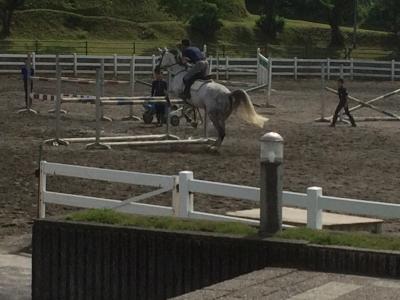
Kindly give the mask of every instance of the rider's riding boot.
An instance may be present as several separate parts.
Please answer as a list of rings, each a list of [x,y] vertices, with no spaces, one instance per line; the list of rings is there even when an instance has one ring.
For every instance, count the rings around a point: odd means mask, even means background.
[[[184,92],[184,96],[185,100],[189,100],[191,98],[190,89],[191,88],[190,84],[186,84],[185,87]]]

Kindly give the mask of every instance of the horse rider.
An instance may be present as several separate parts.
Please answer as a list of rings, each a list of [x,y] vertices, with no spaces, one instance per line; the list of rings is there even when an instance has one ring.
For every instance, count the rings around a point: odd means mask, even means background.
[[[184,76],[183,81],[185,86],[184,93],[184,100],[187,100],[191,98],[190,91],[191,86],[196,80],[200,79],[204,79],[208,74],[209,65],[204,55],[199,48],[192,46],[190,40],[186,39],[181,40],[182,54],[182,63],[186,65],[190,63],[192,66],[188,71],[188,73]]]

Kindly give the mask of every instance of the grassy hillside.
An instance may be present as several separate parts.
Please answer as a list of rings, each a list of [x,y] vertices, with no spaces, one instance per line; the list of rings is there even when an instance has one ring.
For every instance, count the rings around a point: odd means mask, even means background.
[[[174,19],[161,9],[159,5],[159,0],[83,0],[28,0],[25,6],[28,9],[46,9],[55,10],[73,13],[86,16],[106,16],[138,22],[161,21],[171,20]]]
[[[172,15],[171,10],[175,8],[173,0],[89,0],[85,1],[73,0],[31,0],[26,3],[31,9],[16,12],[12,28],[11,40],[67,40],[90,41],[90,45],[96,45],[106,41],[112,41],[107,50],[97,49],[89,52],[94,53],[117,53],[126,54],[133,53],[132,46],[133,41],[142,45],[136,49],[137,53],[151,53],[156,47],[175,45],[180,39],[189,35],[187,31],[188,27],[186,22],[178,21],[176,16]],[[249,13],[246,9],[246,0],[208,0],[217,4],[223,18],[223,27],[218,34],[215,45],[210,45],[209,49],[216,52],[216,47],[227,49],[226,54],[251,54],[255,52],[256,47],[263,47],[269,50],[273,56],[324,57],[329,56],[334,57],[338,53],[326,53],[326,47],[330,38],[330,27],[325,24],[294,20],[287,20],[285,29],[274,46],[270,45],[263,35],[255,30],[255,22],[259,16]],[[375,48],[383,48],[387,43],[388,35],[383,32],[360,30],[358,38],[360,47]],[[40,47],[41,52],[61,52],[66,53],[75,52],[82,53],[82,47],[73,43],[60,42],[55,44]],[[22,52],[28,51],[11,43],[0,43],[2,51],[13,51],[18,49]],[[351,39],[352,28],[343,28],[344,33]],[[117,43],[122,41],[130,46],[122,46]],[[252,5],[252,12],[256,11],[257,5]],[[198,44],[202,44],[202,40],[197,40]]]

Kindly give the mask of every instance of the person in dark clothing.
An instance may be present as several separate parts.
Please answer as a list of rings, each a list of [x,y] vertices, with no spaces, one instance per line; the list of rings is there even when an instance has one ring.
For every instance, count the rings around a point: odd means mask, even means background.
[[[166,96],[168,91],[168,87],[167,83],[164,79],[163,81],[161,70],[157,67],[154,71],[154,75],[155,79],[152,83],[151,95],[154,97]],[[164,103],[155,103],[154,106],[156,114],[157,122],[158,126],[162,126],[163,118],[165,114],[166,110],[166,104]]]
[[[21,69],[22,78],[24,83],[25,99],[26,106],[27,108],[31,107],[30,93],[32,93],[33,89],[33,83],[30,79],[30,90],[28,87],[28,65],[28,61],[25,61],[25,63],[23,67]],[[34,76],[34,69],[31,65],[30,68],[30,76]]]
[[[356,127],[356,123],[355,123],[354,119],[350,113],[348,106],[348,94],[346,89],[344,86],[344,80],[339,78],[338,83],[338,89],[339,103],[336,109],[333,117],[332,122],[330,125],[331,127],[335,127],[336,122],[339,114],[342,109],[344,109],[345,113],[348,117],[351,123],[352,127]]]
[[[190,89],[195,80],[205,78],[208,74],[209,65],[204,55],[199,48],[192,46],[190,41],[186,39],[181,41],[182,53],[182,63],[187,64],[189,63],[193,65],[188,71],[188,73],[184,76],[183,80],[185,85],[184,96],[185,100],[190,99]]]

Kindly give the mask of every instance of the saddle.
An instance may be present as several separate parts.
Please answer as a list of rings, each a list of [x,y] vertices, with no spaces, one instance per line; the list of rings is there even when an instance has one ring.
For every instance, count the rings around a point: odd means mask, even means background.
[[[211,80],[211,75],[209,75],[201,79],[196,79],[192,85],[191,86],[191,91],[197,91],[204,85],[208,83],[213,82],[212,78]]]

